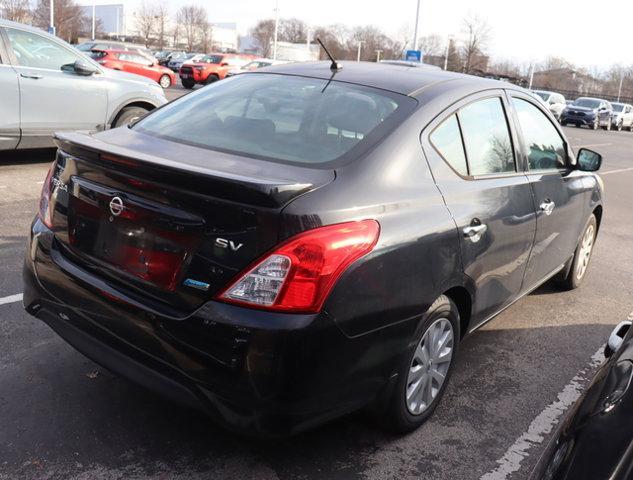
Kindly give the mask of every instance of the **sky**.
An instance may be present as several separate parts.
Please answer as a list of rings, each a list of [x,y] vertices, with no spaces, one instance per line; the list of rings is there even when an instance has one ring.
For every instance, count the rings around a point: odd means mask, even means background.
[[[438,34],[445,38],[449,35],[460,36],[462,19],[467,15],[474,14],[486,19],[493,33],[487,47],[494,60],[510,59],[527,65],[533,62],[539,62],[549,55],[563,57],[580,66],[606,68],[612,64],[633,65],[633,29],[630,24],[633,17],[633,2],[626,0],[599,1],[593,0],[535,0],[525,1],[473,0],[421,0],[420,35]],[[277,1],[281,17],[297,17],[313,25],[340,23],[350,26],[375,24],[391,35],[398,35],[407,30],[413,31],[417,0],[189,0],[167,0],[170,8],[175,12],[179,6],[195,3],[206,7],[211,22],[237,22],[240,33],[245,34],[258,19],[271,18]],[[80,3],[124,3],[128,12],[136,7],[141,0],[85,0]]]

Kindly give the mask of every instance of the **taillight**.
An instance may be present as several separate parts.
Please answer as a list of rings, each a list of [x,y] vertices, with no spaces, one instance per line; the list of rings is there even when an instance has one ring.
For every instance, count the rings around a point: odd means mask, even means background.
[[[48,228],[52,228],[52,217],[50,209],[50,203],[52,191],[51,184],[53,175],[56,168],[56,162],[53,162],[48,172],[43,185],[40,198],[39,212],[39,216],[42,221]]]
[[[364,220],[322,227],[304,232],[289,239],[248,269],[216,297],[223,301],[277,311],[310,313],[319,311],[335,283],[348,266],[372,250],[378,239],[380,228],[376,220]]]

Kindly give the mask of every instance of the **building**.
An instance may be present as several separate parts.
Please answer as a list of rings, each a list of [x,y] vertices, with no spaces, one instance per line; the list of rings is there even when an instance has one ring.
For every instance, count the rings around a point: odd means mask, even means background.
[[[556,68],[547,70],[535,72],[533,78],[533,86],[536,88],[567,91],[572,91],[581,94],[600,94],[602,91],[602,85],[601,81],[592,76],[575,70],[570,68]]]
[[[95,20],[99,23],[101,32],[107,35],[125,35],[126,29],[124,4],[98,4],[94,5],[94,2],[80,1],[79,4],[81,7],[83,15],[88,19],[92,19],[94,9]]]
[[[231,51],[238,51],[239,47],[239,37],[236,23],[219,23],[212,23],[212,43],[214,50],[226,52]]]

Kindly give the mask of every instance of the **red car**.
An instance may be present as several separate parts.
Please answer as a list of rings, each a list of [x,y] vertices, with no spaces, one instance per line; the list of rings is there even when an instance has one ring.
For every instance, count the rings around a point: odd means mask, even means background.
[[[183,87],[191,89],[196,84],[208,84],[225,78],[228,71],[245,65],[257,57],[249,54],[231,54],[213,53],[206,56],[197,63],[184,65],[180,69],[179,74]]]
[[[151,58],[134,51],[114,50],[92,50],[89,56],[105,67],[140,75],[147,77],[157,82],[164,88],[166,88],[176,83],[176,76],[169,68],[159,65],[156,59]]]

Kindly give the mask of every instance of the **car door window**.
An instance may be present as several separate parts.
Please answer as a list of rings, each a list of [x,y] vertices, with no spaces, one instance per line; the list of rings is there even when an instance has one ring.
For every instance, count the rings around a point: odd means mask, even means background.
[[[18,60],[19,65],[27,67],[56,70],[60,70],[63,65],[71,64],[82,58],[76,54],[50,40],[37,34],[16,29],[8,28],[6,30],[9,38],[10,46]]]
[[[440,155],[455,171],[464,176],[468,175],[467,165],[459,125],[457,120],[457,116],[454,114],[445,120],[433,131],[429,137],[431,143]]]
[[[497,97],[473,102],[459,110],[458,116],[463,138],[470,175],[476,176],[516,171],[514,154],[506,117],[501,99]]]
[[[512,100],[516,111],[523,137],[530,170],[545,170],[562,169],[566,167],[566,148],[565,143],[556,129],[543,112],[530,102],[520,98],[513,98]]]

